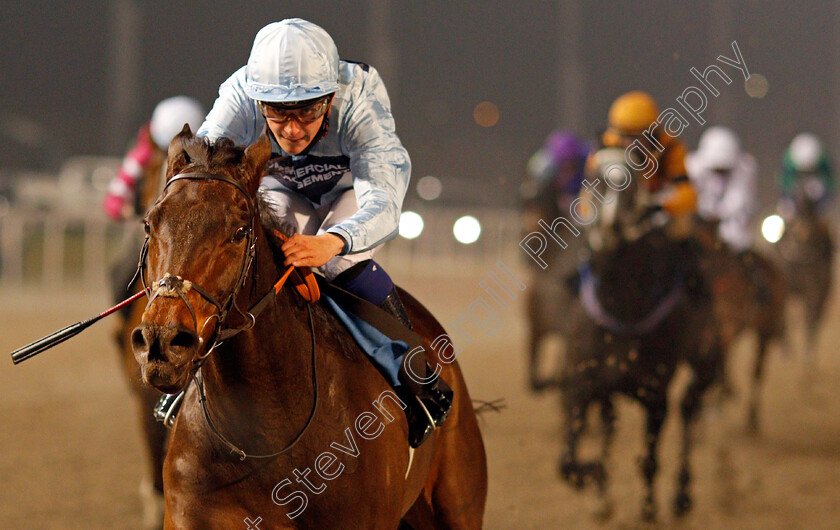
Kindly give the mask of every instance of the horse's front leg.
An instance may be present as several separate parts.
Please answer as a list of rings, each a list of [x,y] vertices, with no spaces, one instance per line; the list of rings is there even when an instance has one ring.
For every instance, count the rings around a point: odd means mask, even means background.
[[[747,425],[748,432],[752,434],[757,434],[759,430],[758,412],[766,354],[768,346],[769,338],[766,334],[762,333],[759,336],[759,342],[755,362],[749,400],[749,407]]]
[[[609,396],[601,401],[601,408],[600,412],[603,430],[603,439],[600,463],[599,461],[600,472],[597,476],[597,482],[599,494],[599,505],[595,513],[598,518],[606,520],[612,516],[613,512],[613,502],[609,495],[608,486],[609,481],[606,471],[606,466],[609,459],[615,432],[615,421],[616,417],[614,405]]]
[[[539,370],[539,348],[544,332],[540,312],[539,294],[535,292],[530,292],[526,301],[526,308],[529,327],[528,333],[529,333],[528,343],[529,349],[529,383],[531,390],[536,392],[545,389],[546,381],[540,377]]]
[[[647,453],[641,461],[641,469],[645,484],[645,495],[642,506],[642,519],[646,521],[655,521],[657,510],[654,491],[655,476],[658,470],[657,448],[660,434],[667,412],[667,397],[664,392],[643,403],[646,410],[646,433],[645,438]]]
[[[693,376],[691,381],[686,390],[681,403],[682,437],[681,463],[677,483],[678,488],[673,503],[673,512],[678,517],[686,514],[692,508],[692,500],[690,492],[691,473],[690,468],[690,456],[693,445],[693,430],[702,402],[702,398],[706,391],[716,380],[717,368],[723,361],[723,354],[721,346],[717,344],[700,360],[695,360],[691,365]]]
[[[585,478],[577,457],[577,450],[581,435],[585,427],[586,413],[588,406],[588,400],[583,398],[580,393],[564,389],[562,399],[564,414],[564,438],[565,446],[561,456],[558,470],[562,479],[578,490],[582,489],[585,484]]]

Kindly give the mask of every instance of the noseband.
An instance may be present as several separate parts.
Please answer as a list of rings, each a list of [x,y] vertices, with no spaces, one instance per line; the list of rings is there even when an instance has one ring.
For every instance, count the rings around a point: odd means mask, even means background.
[[[184,279],[180,276],[167,273],[149,286],[145,280],[146,263],[148,256],[149,237],[147,233],[140,255],[137,271],[148,297],[147,310],[158,297],[180,298],[189,310],[194,323],[194,328],[201,345],[204,340],[202,335],[208,323],[215,320],[217,324],[212,337],[212,343],[205,353],[198,356],[195,360],[201,362],[211,353],[219,343],[242,331],[250,329],[256,324],[254,312],[241,310],[236,304],[237,295],[244,284],[254,260],[256,244],[254,234],[256,210],[252,197],[241,183],[224,175],[200,172],[175,174],[164,186],[161,196],[172,183],[179,180],[216,181],[228,183],[242,192],[247,201],[249,218],[249,227],[246,237],[246,250],[243,255],[238,276],[233,288],[222,304],[206,290],[194,282]],[[216,308],[216,312],[207,318],[199,331],[195,310],[186,295],[190,290],[194,291]],[[244,326],[236,328],[221,328],[231,309],[235,309],[248,320]]]

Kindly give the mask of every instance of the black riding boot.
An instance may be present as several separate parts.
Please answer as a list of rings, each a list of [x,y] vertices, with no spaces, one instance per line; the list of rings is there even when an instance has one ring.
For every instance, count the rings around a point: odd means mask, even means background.
[[[333,280],[334,284],[376,305],[395,317],[409,329],[413,330],[407,314],[390,277],[379,264],[371,260],[366,260],[354,265],[340,274]]]
[[[404,384],[396,389],[398,393],[407,406],[406,412],[409,428],[408,439],[409,445],[413,448],[419,447],[424,441],[430,437],[435,428],[440,427],[447,418],[452,406],[453,392],[449,385],[439,377],[435,376],[433,380],[421,385],[418,390],[416,383],[413,390]],[[432,373],[431,368],[423,360],[428,374]]]
[[[395,317],[407,328],[413,331],[413,327],[410,321],[404,306],[395,287],[393,289],[379,305],[379,307]]]
[[[451,409],[453,392],[446,382],[436,375],[430,382],[418,383],[417,379],[424,380],[434,373],[422,355],[415,355],[409,360],[412,364],[411,374],[422,374],[415,378],[406,373],[404,363],[401,368],[399,376],[403,384],[401,397],[407,405],[406,413],[409,426],[409,445],[414,448],[418,447],[431,435],[435,428],[443,424]],[[394,288],[379,306],[384,310],[393,315],[409,329],[413,330],[405,309],[396,290]]]
[[[419,447],[431,434],[435,428],[443,424],[451,408],[453,392],[446,382],[436,376],[426,381],[433,372],[425,360],[424,355],[414,354],[409,357],[410,369],[403,362],[400,368],[399,378],[401,385],[396,388],[401,400],[406,404],[406,411],[409,427],[409,445],[414,448]],[[390,278],[380,265],[370,259],[355,265],[338,275],[333,281],[338,286],[376,305],[399,320],[409,330],[414,331],[404,306]]]

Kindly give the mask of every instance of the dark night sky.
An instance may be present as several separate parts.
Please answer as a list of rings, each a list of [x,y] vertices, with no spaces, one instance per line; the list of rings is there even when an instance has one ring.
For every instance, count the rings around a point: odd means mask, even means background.
[[[0,167],[54,168],[65,154],[120,154],[159,99],[180,93],[195,95],[209,108],[223,79],[246,61],[255,32],[270,21],[297,15],[322,25],[332,35],[343,58],[373,63],[393,58],[393,64],[378,65],[391,92],[398,132],[412,156],[415,178],[432,173],[451,183],[457,179],[475,190],[475,201],[502,202],[513,196],[527,158],[560,121],[559,57],[564,30],[558,1],[447,1],[201,2],[138,1],[138,81],[121,128],[114,128],[114,109],[109,108],[113,62],[109,20],[115,2],[85,0],[63,1],[4,2],[0,23]],[[736,39],[751,72],[766,75],[770,87],[766,98],[749,98],[737,70],[724,68],[736,81],[708,102],[707,119],[734,127],[758,158],[768,190],[781,150],[795,133],[807,128],[824,137],[832,148],[838,147],[837,121],[840,117],[835,86],[840,77],[836,30],[840,9],[829,3],[710,0],[691,3],[652,1],[625,3],[600,0],[581,3],[580,61],[585,71],[580,132],[591,137],[603,126],[608,105],[618,95],[633,88],[651,91],[663,107],[672,106],[685,87],[698,84],[688,72],[692,65],[702,70],[720,54],[733,56],[729,43]],[[479,127],[473,119],[473,107],[484,100],[498,104],[501,120],[491,128]],[[373,11],[387,5],[391,22],[384,28],[371,24]],[[694,122],[683,137],[692,148],[702,128]],[[10,138],[30,135],[30,148]]]

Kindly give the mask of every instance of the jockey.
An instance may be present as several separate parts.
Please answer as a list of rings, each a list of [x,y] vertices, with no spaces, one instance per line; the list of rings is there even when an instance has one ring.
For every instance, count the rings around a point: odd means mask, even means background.
[[[690,179],[699,193],[698,213],[701,218],[719,221],[718,232],[720,238],[738,255],[752,248],[753,234],[750,225],[756,210],[758,170],[755,158],[742,150],[739,140],[735,133],[726,127],[715,126],[707,129],[701,136],[697,151],[691,153],[686,156],[685,163]]]
[[[112,221],[123,221],[135,216],[142,216],[147,205],[143,205],[137,190],[143,184],[145,176],[160,174],[165,167],[166,151],[171,141],[182,129],[185,123],[196,129],[202,123],[205,113],[203,106],[195,99],[185,96],[175,96],[163,100],[156,105],[150,120],[140,128],[134,144],[124,157],[116,175],[109,183],[102,205],[104,212]],[[118,303],[125,299],[128,289],[137,269],[137,256],[142,240],[131,239],[127,241],[113,264],[110,272],[114,302]],[[130,306],[124,309],[124,314],[130,313]]]
[[[528,160],[525,179],[520,189],[520,198],[524,208],[522,226],[524,234],[540,230],[539,219],[551,220],[565,214],[581,191],[584,177],[584,166],[591,147],[569,132],[560,130],[554,132],[545,140],[544,145]],[[555,265],[550,270],[564,278],[577,268],[577,251],[575,246],[559,254],[559,263],[552,257]],[[528,259],[529,264],[535,264],[534,260]],[[541,268],[536,272],[545,272]]]
[[[658,165],[655,174],[643,180],[643,184],[653,195],[656,205],[669,214],[674,222],[674,233],[680,238],[685,237],[690,230],[690,217],[697,209],[697,194],[687,177],[684,161],[686,150],[682,143],[665,133],[661,126],[654,128],[652,133],[646,134],[659,115],[659,107],[650,95],[641,91],[632,91],[617,98],[610,107],[608,114],[608,127],[602,136],[603,147],[617,147],[626,149],[636,141],[640,142],[651,156],[656,158]]]
[[[756,211],[758,175],[758,167],[755,158],[743,150],[736,134],[730,129],[720,126],[712,126],[701,135],[697,151],[690,153],[686,156],[685,163],[690,179],[699,193],[698,214],[701,219],[718,222],[717,235],[738,259],[743,270],[756,289],[759,302],[766,303],[770,301],[770,288],[760,266],[760,259],[752,250],[754,237],[751,224]]]
[[[257,33],[247,64],[235,72],[220,86],[218,99],[196,135],[214,139],[225,137],[242,146],[255,142],[268,125],[274,154],[261,185],[274,216],[290,224],[297,232],[282,245],[286,266],[315,267],[334,284],[384,309],[412,329],[391,278],[372,258],[378,247],[397,235],[400,212],[409,181],[411,165],[408,154],[398,138],[386,89],[376,69],[366,64],[340,60],[334,41],[323,28],[302,19],[287,19],[267,25]],[[451,406],[451,394],[441,390],[435,377],[409,405],[418,400],[425,413],[409,413],[410,443],[417,447],[443,422]]]
[[[684,163],[686,149],[677,139],[668,135],[660,124],[653,127],[659,116],[659,107],[651,95],[641,91],[632,91],[619,96],[612,104],[608,112],[608,126],[601,139],[603,146],[622,148],[626,153],[636,144],[650,157],[655,159],[657,166],[654,174],[640,178],[641,186],[651,194],[650,211],[663,211],[668,215],[667,234],[679,243],[685,256],[685,273],[689,291],[695,299],[708,298],[708,290],[699,269],[699,249],[692,236],[692,218],[697,208],[697,193],[688,178]],[[586,175],[594,174],[597,167],[597,158],[593,152],[587,161]],[[591,199],[593,193],[586,191],[581,195]]]
[[[581,189],[584,175],[583,170],[590,148],[573,134],[565,131],[556,131],[549,136],[542,147],[529,159],[526,170],[526,179],[521,189],[521,197],[527,209],[540,211],[543,217],[553,219],[562,212],[566,212],[574,199],[578,196]]]
[[[205,113],[201,104],[195,99],[185,96],[175,96],[164,100],[157,104],[148,123],[144,124],[139,131],[134,145],[125,156],[116,176],[110,182],[102,205],[105,212],[111,220],[120,221],[136,215],[142,215],[141,207],[136,198],[138,182],[146,172],[155,168],[159,170],[166,156],[166,151],[171,141],[181,130],[185,123],[195,130],[202,123]]]
[[[780,204],[780,211],[784,217],[791,217],[795,212],[803,207],[812,207],[818,212],[825,210],[832,198],[834,185],[832,169],[822,144],[818,137],[810,133],[801,133],[794,137],[784,154],[780,182],[780,189],[782,197]]]

